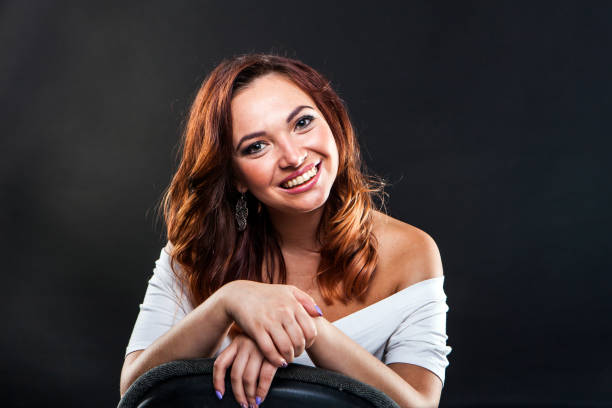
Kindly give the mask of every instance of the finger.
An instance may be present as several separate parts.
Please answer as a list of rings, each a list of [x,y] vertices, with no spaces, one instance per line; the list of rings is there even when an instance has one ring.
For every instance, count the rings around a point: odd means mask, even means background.
[[[294,358],[294,348],[292,343],[285,329],[282,324],[272,327],[269,331],[270,335],[279,353],[283,356],[287,363],[291,363]]]
[[[268,361],[264,360],[261,366],[261,371],[260,369],[258,384],[256,392],[256,401],[258,396],[260,398],[259,403],[260,403],[266,398],[273,379],[277,370],[277,368]]]
[[[261,351],[264,355],[266,359],[277,364],[277,368],[288,364],[286,359],[280,354],[273,340],[270,335],[265,330],[261,330],[259,334],[252,338],[256,341],[257,345]]]
[[[305,348],[306,343],[304,334],[301,327],[297,322],[295,316],[294,318],[283,324],[283,326],[293,346],[294,358],[302,354]]]
[[[258,382],[258,378],[263,360],[263,356],[257,351],[253,350],[251,353],[243,375],[243,385],[245,394],[249,404],[258,405],[256,398],[256,390]]]
[[[230,375],[233,393],[236,400],[240,405],[244,404],[244,406],[248,405],[247,399],[244,391],[243,384],[243,373],[249,358],[249,353],[244,351],[241,349],[237,354],[233,362]]]
[[[236,343],[231,343],[227,348],[223,350],[215,360],[213,367],[213,384],[215,391],[219,391],[218,397],[220,396],[222,397],[225,393],[225,377],[227,369],[233,362],[237,351]]]
[[[314,342],[318,333],[315,322],[313,318],[307,314],[305,310],[298,310],[295,315],[297,322],[301,328],[305,341],[305,348],[308,349]]]
[[[310,315],[314,317],[323,315],[321,310],[312,297],[306,293],[295,286],[291,286],[292,291],[294,295],[298,302],[302,304],[302,305]]]

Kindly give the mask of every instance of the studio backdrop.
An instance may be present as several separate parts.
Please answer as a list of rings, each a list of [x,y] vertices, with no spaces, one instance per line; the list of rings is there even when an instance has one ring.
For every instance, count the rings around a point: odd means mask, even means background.
[[[347,105],[369,170],[388,180],[388,214],[427,232],[436,240],[442,256],[449,307],[447,327],[451,352],[440,406],[590,406],[612,404],[611,317],[611,203],[612,9],[609,2],[318,2],[298,3],[276,2],[39,2],[5,1],[0,5],[0,153],[3,301],[2,360],[3,406],[115,406],[119,399],[119,376],[127,343],[165,234],[155,211],[177,165],[178,142],[188,107],[204,77],[224,58],[247,52],[270,52],[302,60],[327,76]]]

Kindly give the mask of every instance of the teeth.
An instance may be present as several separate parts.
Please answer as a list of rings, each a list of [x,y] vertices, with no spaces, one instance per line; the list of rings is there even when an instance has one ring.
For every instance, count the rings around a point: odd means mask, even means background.
[[[317,167],[315,165],[311,170],[287,182],[283,185],[286,188],[291,188],[298,185],[302,184],[309,180],[316,175],[317,171]]]

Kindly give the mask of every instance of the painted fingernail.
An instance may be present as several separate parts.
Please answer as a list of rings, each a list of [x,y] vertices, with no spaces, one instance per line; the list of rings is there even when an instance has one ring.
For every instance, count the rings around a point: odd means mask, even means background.
[[[320,316],[323,316],[323,314],[319,306],[315,304],[315,308],[317,312],[318,312]]]
[[[282,368],[286,368],[288,365],[286,361],[284,360],[282,360],[281,368],[282,366]]]
[[[262,400],[261,397],[257,396],[256,397],[256,404],[259,405],[260,405]]]
[[[247,404],[246,403],[242,403],[240,404],[241,408],[247,408]]]
[[[223,395],[220,391],[216,390],[215,391],[216,395],[219,400],[221,400],[223,396]]]

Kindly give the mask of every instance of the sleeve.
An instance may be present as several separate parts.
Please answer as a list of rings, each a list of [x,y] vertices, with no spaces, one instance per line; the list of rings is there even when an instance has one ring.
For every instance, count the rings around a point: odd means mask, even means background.
[[[171,258],[169,252],[172,244],[168,244],[161,250],[160,257],[155,263],[153,274],[149,281],[143,301],[126,350],[126,355],[134,351],[145,349],[189,313],[193,308],[187,296],[186,289],[180,283],[171,268]],[[180,266],[175,262],[175,269]]]
[[[445,370],[449,363],[446,356],[453,350],[446,343],[448,338],[446,334],[446,313],[449,309],[446,300],[446,296],[443,289],[443,279],[431,279],[429,284],[424,286],[422,291],[418,294],[418,303],[416,307],[405,311],[400,324],[392,334],[386,344],[383,359],[384,364],[397,363],[409,363],[423,367],[431,371],[439,377],[444,385],[445,379]]]

